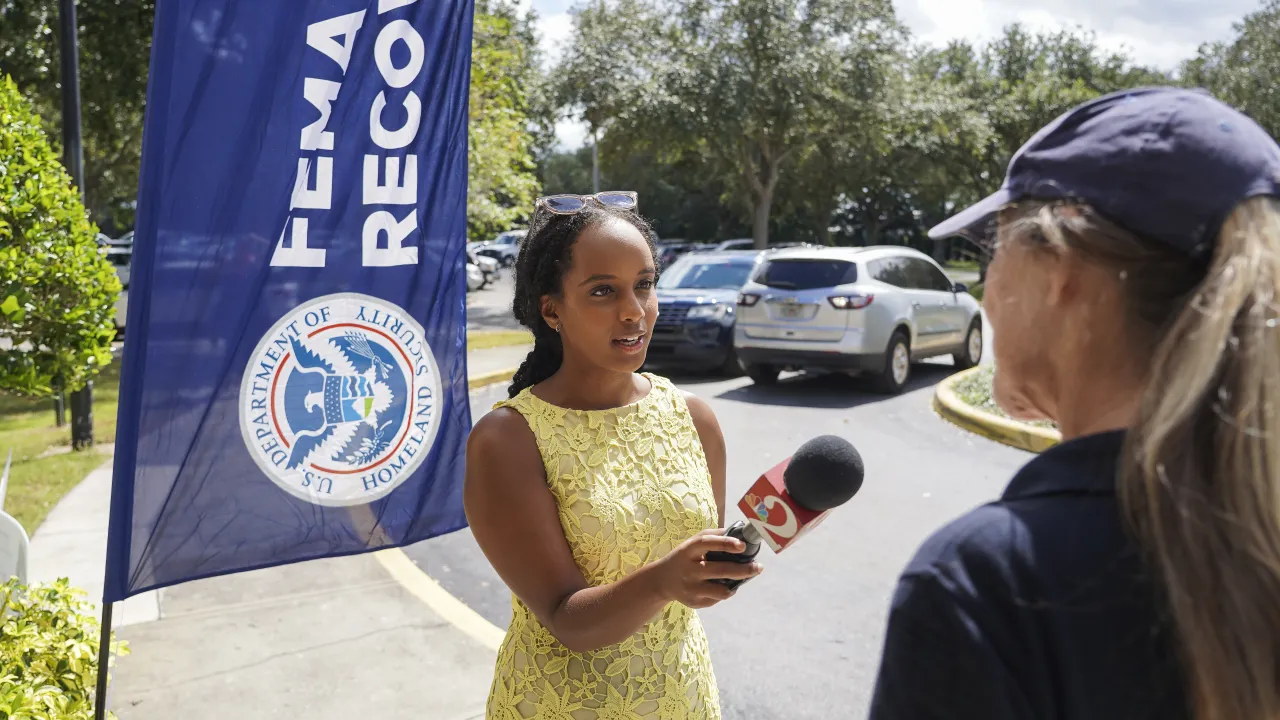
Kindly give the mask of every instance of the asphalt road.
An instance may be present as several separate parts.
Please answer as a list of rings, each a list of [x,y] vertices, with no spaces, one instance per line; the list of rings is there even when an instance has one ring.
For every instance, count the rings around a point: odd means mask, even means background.
[[[485,330],[520,329],[520,324],[513,318],[511,305],[513,296],[514,284],[513,276],[514,268],[504,268],[500,279],[483,289],[467,293],[467,318],[468,330]]]
[[[866,480],[858,495],[812,534],[777,558],[762,550],[767,571],[726,604],[701,612],[711,640],[725,718],[732,720],[795,720],[864,717],[877,669],[889,599],[900,570],[927,535],[956,516],[998,496],[1016,469],[1031,456],[961,431],[937,417],[930,408],[933,386],[953,371],[948,364],[918,365],[909,391],[890,399],[871,392],[863,381],[837,376],[790,375],[774,388],[757,388],[746,378],[676,378],[680,386],[708,400],[717,413],[728,447],[728,500],[734,505],[755,478],[813,436],[830,433],[847,438],[858,448],[866,463]],[[468,530],[408,547],[408,555],[453,594],[503,629],[510,619],[510,595],[478,549]],[[498,385],[473,395],[473,416],[479,418],[505,393]],[[737,508],[729,508],[728,521],[737,518]]]

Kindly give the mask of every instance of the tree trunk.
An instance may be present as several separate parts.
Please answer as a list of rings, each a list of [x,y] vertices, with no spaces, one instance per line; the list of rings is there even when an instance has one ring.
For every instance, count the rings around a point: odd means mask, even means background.
[[[769,224],[773,191],[769,188],[756,202],[753,209],[753,247],[758,250],[768,249]]]
[[[751,152],[745,144],[740,144],[738,157],[739,169],[743,174],[749,193],[753,230],[753,248],[760,250],[768,249],[769,223],[772,203],[778,178],[781,159],[775,159],[766,146],[757,147],[758,153]]]
[[[936,240],[932,240],[933,246],[933,253],[934,260],[940,264],[944,264],[949,261],[951,239],[947,238],[941,238]]]
[[[879,219],[872,217],[869,212],[865,217],[866,221],[864,228],[864,242],[867,247],[878,245],[880,242],[881,225]]]
[[[831,230],[831,226],[833,218],[838,207],[833,195],[830,201],[823,204],[821,211],[818,213],[820,220],[819,226],[817,229],[819,242],[824,246],[832,246],[833,242]]]

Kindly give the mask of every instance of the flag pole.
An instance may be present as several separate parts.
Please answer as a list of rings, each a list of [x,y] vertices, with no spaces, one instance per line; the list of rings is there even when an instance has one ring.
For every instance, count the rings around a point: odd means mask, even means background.
[[[95,697],[95,720],[105,720],[106,712],[106,701],[110,654],[110,639],[112,634],[113,604],[104,600],[102,604],[102,612],[100,642],[97,671],[97,683]]]

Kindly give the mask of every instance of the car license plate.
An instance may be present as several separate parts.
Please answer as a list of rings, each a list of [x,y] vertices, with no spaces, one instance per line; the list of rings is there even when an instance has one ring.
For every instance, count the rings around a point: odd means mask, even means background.
[[[785,318],[799,318],[803,316],[804,306],[799,304],[785,304],[780,306],[781,316]]]

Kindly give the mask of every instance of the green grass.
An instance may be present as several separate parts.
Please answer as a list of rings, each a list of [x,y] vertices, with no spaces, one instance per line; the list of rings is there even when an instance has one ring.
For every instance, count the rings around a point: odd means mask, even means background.
[[[468,333],[467,348],[470,351],[517,345],[531,344],[533,340],[532,334],[525,330],[500,330],[496,331],[480,331]]]
[[[1007,413],[996,404],[992,398],[992,383],[994,375],[994,368],[990,365],[981,366],[977,371],[955,383],[953,389],[957,397],[967,404],[989,413],[1005,418],[1011,419]],[[1054,424],[1047,421],[1035,421],[1027,423],[1037,427],[1048,428],[1055,428]]]
[[[980,268],[977,260],[952,260],[945,263],[945,269],[955,271],[963,271],[978,272]]]
[[[49,398],[34,399],[0,394],[0,469],[11,448],[14,456],[3,510],[16,518],[30,534],[36,530],[56,503],[92,470],[107,462],[108,456],[96,450],[60,453],[39,457],[51,449],[70,447],[69,412],[66,426],[56,428],[53,400]],[[105,369],[94,381],[94,424],[95,442],[99,445],[112,444],[115,438],[119,379],[119,362]]]

